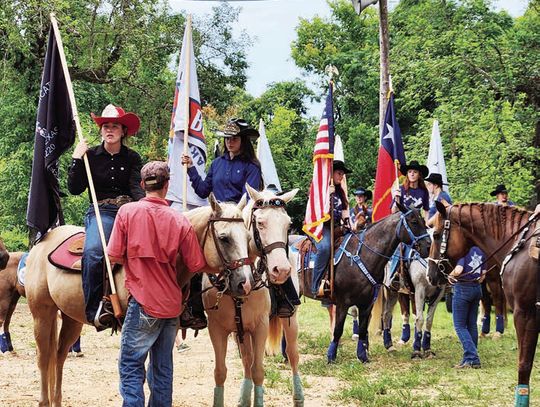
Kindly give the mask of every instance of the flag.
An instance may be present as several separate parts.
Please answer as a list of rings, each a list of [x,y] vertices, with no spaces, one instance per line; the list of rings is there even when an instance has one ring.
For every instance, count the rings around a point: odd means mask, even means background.
[[[437,173],[441,174],[443,182],[443,190],[448,192],[447,180],[447,176],[442,143],[440,135],[439,126],[438,120],[434,120],[432,131],[427,162],[427,166],[429,169],[430,173]]]
[[[323,223],[330,219],[330,193],[329,188],[332,175],[334,148],[334,125],[333,112],[332,85],[330,85],[329,92],[326,99],[325,109],[321,118],[319,129],[317,134],[313,157],[313,176],[310,188],[303,229],[304,232],[313,238],[318,242],[322,239]]]
[[[265,128],[264,123],[262,119],[260,119],[259,128],[259,132],[260,136],[258,141],[257,150],[257,157],[261,164],[261,168],[262,176],[265,188],[272,184],[281,192],[281,187],[279,179],[269,144],[268,140],[265,133]]]
[[[343,147],[343,144],[340,136],[336,134],[335,136],[334,151],[334,160],[338,160],[343,162],[344,164],[345,162]],[[344,175],[340,185],[343,190],[346,197],[348,198],[348,193],[347,178],[345,173]]]
[[[375,186],[373,202],[373,213],[372,217],[373,221],[378,221],[391,214],[391,208],[392,200],[391,189],[395,182],[399,182],[399,166],[403,166],[406,164],[404,151],[400,128],[395,116],[394,99],[393,93],[391,94],[388,103],[385,115],[384,126],[381,132],[381,137],[377,164]]]
[[[75,128],[66,79],[64,75],[57,42],[51,25],[45,58],[38,103],[35,134],[34,153],[27,211],[27,225],[36,231],[36,240],[41,239],[49,229],[64,223],[60,200],[61,193],[59,187],[59,157],[74,144],[75,138]]]
[[[204,178],[206,165],[207,152],[205,138],[203,132],[203,121],[193,47],[191,35],[191,27],[189,22],[185,29],[179,63],[173,105],[173,109],[169,136],[168,157],[170,172],[170,181],[166,200],[182,203],[183,187],[184,180],[181,159],[184,148],[184,130],[186,119],[189,123],[188,149],[193,161],[194,165],[200,175]],[[188,178],[187,193],[187,204],[194,206],[203,206],[208,204],[206,199],[200,198],[193,189]],[[189,88],[189,117],[186,117],[185,98],[187,88]],[[187,67],[188,51],[190,64],[189,69],[189,86],[186,86]]]

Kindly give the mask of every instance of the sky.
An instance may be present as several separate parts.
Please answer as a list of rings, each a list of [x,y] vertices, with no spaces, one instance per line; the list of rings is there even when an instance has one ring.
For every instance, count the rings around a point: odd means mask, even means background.
[[[254,96],[258,96],[263,93],[269,83],[302,77],[302,73],[295,65],[290,55],[291,43],[296,37],[295,29],[298,24],[300,18],[311,18],[316,15],[323,17],[330,15],[330,8],[325,0],[263,0],[259,1],[242,1],[230,2],[233,6],[242,8],[237,26],[238,31],[245,30],[251,36],[254,43],[247,53],[249,66],[248,72],[247,91]],[[180,0],[168,0],[169,4],[174,11],[184,10],[191,13],[195,17],[210,13],[213,6],[219,6],[220,1]],[[527,0],[496,0],[492,2],[497,10],[505,9],[513,16],[518,16],[523,14],[528,4]],[[389,0],[390,8],[399,2],[396,0]]]

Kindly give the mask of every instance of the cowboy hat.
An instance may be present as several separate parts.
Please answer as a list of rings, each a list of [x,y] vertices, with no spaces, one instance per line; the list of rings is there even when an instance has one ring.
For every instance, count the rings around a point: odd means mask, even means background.
[[[423,178],[427,177],[429,171],[428,167],[424,165],[420,165],[418,161],[414,160],[412,161],[411,161],[409,165],[405,165],[400,168],[401,172],[404,174],[406,174],[408,170],[415,170],[419,172]]]
[[[227,138],[237,136],[244,137],[248,137],[252,141],[257,139],[260,135],[258,131],[250,126],[244,119],[232,118],[228,122],[222,130],[216,132],[216,135]]]
[[[353,172],[352,171],[348,169],[345,165],[343,161],[339,160],[334,160],[333,163],[333,171],[340,170],[344,172],[345,174],[349,174]]]
[[[127,128],[127,135],[129,136],[133,135],[137,133],[140,127],[140,119],[136,114],[131,112],[127,113],[120,107],[110,104],[105,107],[100,116],[98,116],[91,112],[91,116],[94,121],[100,128],[105,123],[119,123]]]
[[[504,184],[499,184],[495,189],[495,190],[490,193],[491,196],[495,196],[499,194],[500,193],[508,193],[508,191],[505,186]]]
[[[448,185],[448,184],[443,182],[442,175],[438,173],[430,173],[429,176],[424,179],[424,181],[441,186],[441,187],[444,185]]]
[[[370,200],[372,197],[372,192],[362,187],[360,187],[354,191],[354,195],[358,196],[362,195],[365,196],[366,200]]]

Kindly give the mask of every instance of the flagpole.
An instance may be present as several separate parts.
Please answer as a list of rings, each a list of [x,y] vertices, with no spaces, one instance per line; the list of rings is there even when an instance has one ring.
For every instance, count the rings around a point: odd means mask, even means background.
[[[331,192],[330,197],[330,236],[330,267],[329,265],[330,273],[330,299],[332,300],[334,297],[334,276],[335,272],[334,267],[334,232],[335,234],[334,225],[334,208],[332,194]],[[333,120],[333,72],[334,71],[330,70],[330,82],[329,84],[332,97],[332,110],[331,114]],[[333,189],[335,188],[334,184],[333,175],[333,156],[330,165],[330,188]],[[334,134],[335,137],[335,131]]]
[[[95,190],[87,154],[83,154],[83,159],[88,180],[88,184],[95,213],[104,256],[109,280],[112,293],[110,297],[116,319],[122,317],[122,311],[116,290],[112,269],[109,257],[106,250],[107,246]],[[72,110],[73,119],[75,123],[77,134],[80,141],[84,140],[79,118],[74,94],[65,55],[62,41],[55,14],[51,12],[50,18],[58,48],[58,50],[67,87],[68,94]]]
[[[191,13],[187,15],[186,31],[187,31],[185,48],[186,52],[185,78],[183,78],[185,86],[184,85],[185,95],[185,108],[184,131],[183,154],[188,156],[188,142],[190,123],[190,79],[191,57],[191,39],[192,35],[191,20]],[[182,199],[183,211],[187,211],[187,188],[188,176],[187,172],[188,168],[186,163],[183,167],[183,184]]]

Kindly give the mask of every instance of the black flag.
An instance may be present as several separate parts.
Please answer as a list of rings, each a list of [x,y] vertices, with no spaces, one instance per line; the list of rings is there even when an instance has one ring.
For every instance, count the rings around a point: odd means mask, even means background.
[[[60,155],[73,145],[75,138],[75,129],[66,80],[63,71],[58,46],[52,26],[51,25],[40,91],[36,123],[34,153],[30,190],[27,211],[27,225],[37,231],[36,240],[40,239],[49,229],[64,223],[60,200],[60,194],[58,178],[59,160]]]

